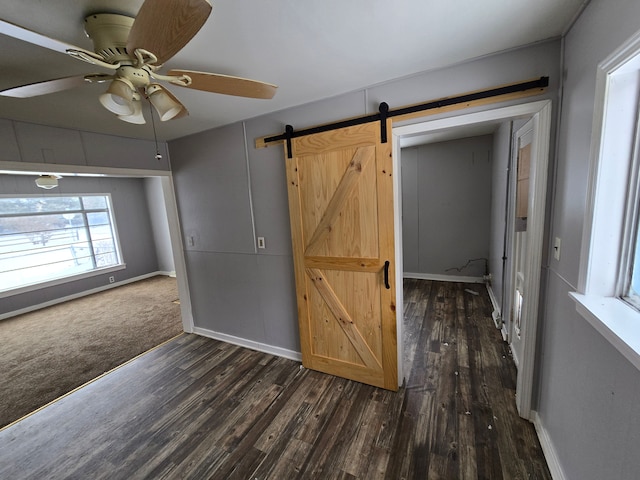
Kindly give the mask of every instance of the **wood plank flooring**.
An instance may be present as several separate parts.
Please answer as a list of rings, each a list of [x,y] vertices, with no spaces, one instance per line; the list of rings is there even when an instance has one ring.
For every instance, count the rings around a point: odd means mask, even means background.
[[[492,323],[489,298],[483,286],[405,279],[405,360],[407,376],[405,387],[395,393],[303,369],[295,362],[193,335],[183,335],[16,424],[0,432],[0,478],[15,479],[146,479],[390,479],[551,479],[532,425],[517,416],[514,403],[515,369],[506,346]]]

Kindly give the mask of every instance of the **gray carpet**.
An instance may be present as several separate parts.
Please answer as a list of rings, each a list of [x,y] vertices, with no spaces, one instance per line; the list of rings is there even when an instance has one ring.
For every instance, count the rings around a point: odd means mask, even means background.
[[[182,327],[176,278],[157,276],[151,278],[0,321],[0,428],[12,422],[142,353],[181,333]]]

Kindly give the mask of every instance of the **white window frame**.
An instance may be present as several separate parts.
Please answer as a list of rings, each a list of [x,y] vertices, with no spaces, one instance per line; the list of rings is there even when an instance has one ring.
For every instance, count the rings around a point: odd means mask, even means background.
[[[635,221],[630,218],[635,210],[636,194],[630,190],[637,187],[636,175],[640,161],[639,149],[637,145],[640,91],[640,32],[638,32],[598,66],[590,156],[586,214],[583,232],[578,291],[570,294],[576,302],[577,311],[640,371],[640,312],[624,301],[628,265],[633,247]]]
[[[111,228],[118,261],[116,264],[106,267],[97,268],[76,274],[66,275],[61,276],[40,282],[24,285],[14,288],[0,291],[0,298],[8,297],[48,287],[62,284],[125,269],[126,265],[123,260],[122,253],[115,216],[114,217],[112,197],[110,193],[69,193],[65,194],[50,195],[42,194],[37,195],[33,194],[8,194],[0,195],[3,198],[19,198],[55,196],[66,197],[81,197],[98,196],[106,198],[108,205],[107,212],[111,224]]]
[[[618,284],[618,293],[623,300],[640,312],[640,292],[633,291],[632,286],[634,271],[636,247],[640,237],[638,229],[640,225],[640,114],[640,101],[636,114],[636,129],[634,137],[634,147],[632,155],[632,164],[630,168],[627,200],[622,245]],[[640,91],[640,77],[637,84]],[[634,273],[640,276],[640,271]]]

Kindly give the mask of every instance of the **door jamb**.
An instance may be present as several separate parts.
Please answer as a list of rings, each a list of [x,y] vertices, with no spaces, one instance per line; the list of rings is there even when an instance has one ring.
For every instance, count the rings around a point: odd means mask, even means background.
[[[170,240],[174,262],[179,296],[183,329],[187,333],[194,333],[194,322],[188,281],[184,247],[182,241],[182,235],[181,231],[173,176],[160,176],[168,225]]]
[[[531,237],[528,242],[527,250],[525,286],[530,293],[523,306],[523,332],[524,342],[521,363],[518,371],[516,391],[516,406],[521,417],[532,420],[532,397],[536,370],[535,360],[542,254],[544,235],[544,223],[551,128],[551,100],[541,100],[507,107],[500,107],[480,112],[461,114],[433,120],[422,121],[400,126],[394,126],[392,130],[393,144],[394,204],[396,255],[396,280],[398,288],[396,292],[398,353],[398,374],[399,384],[404,380],[403,361],[403,343],[402,339],[404,310],[402,280],[403,274],[401,217],[402,219],[400,160],[400,142],[402,138],[414,136],[430,132],[497,120],[506,120],[526,116],[532,116],[534,121],[534,138],[532,142],[532,153],[531,184],[529,198],[530,224]]]

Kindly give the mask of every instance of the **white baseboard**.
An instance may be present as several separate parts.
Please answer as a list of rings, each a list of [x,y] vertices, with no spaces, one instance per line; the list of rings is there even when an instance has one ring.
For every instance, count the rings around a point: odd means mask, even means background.
[[[404,278],[420,279],[429,280],[449,282],[477,283],[485,283],[483,277],[460,276],[452,275],[431,274],[427,273],[418,273],[404,272],[403,275]]]
[[[513,361],[517,369],[519,369],[519,360],[517,356],[516,352],[514,348],[511,348],[511,352]]]
[[[203,336],[235,345],[285,358],[300,362],[302,361],[301,353],[275,346],[254,341],[247,339],[226,334],[199,327],[194,327],[193,333]]]
[[[498,303],[497,299],[493,290],[490,283],[486,283],[486,286],[488,293],[490,299],[493,307],[492,317],[495,327],[499,329],[502,327],[502,323],[500,306]]]
[[[503,321],[501,329],[501,333],[503,340],[503,341],[507,342],[509,341],[508,334],[506,329],[506,325]]]
[[[41,309],[68,301],[87,296],[96,293],[107,290],[152,277],[161,275],[170,276],[170,272],[164,272],[157,271],[117,282],[81,292],[34,305],[10,312],[0,314],[0,320],[2,320]]]
[[[543,425],[537,412],[533,411],[533,422],[546,460],[553,480],[567,480],[560,464],[559,459],[550,437]]]

